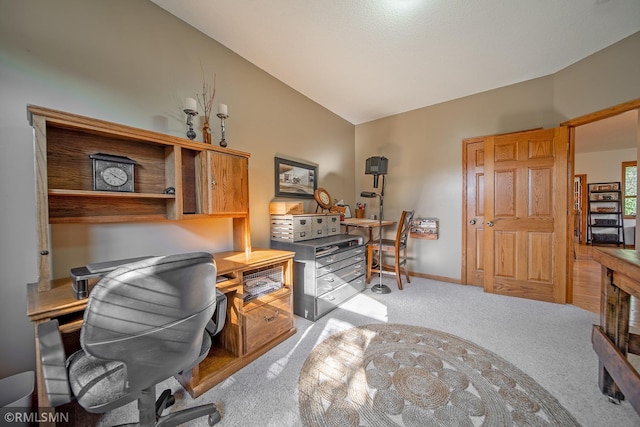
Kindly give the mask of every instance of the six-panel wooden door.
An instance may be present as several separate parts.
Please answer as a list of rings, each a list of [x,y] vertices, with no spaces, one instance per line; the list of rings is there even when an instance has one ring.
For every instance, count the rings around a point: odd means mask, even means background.
[[[484,289],[488,292],[545,301],[560,303],[566,303],[566,275],[568,187],[567,178],[568,135],[566,128],[556,128],[485,137],[484,164],[485,187],[484,266]]]

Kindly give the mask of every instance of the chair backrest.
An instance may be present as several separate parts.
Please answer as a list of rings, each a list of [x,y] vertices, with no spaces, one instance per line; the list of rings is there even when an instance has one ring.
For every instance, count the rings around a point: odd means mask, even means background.
[[[409,233],[414,214],[414,211],[403,211],[401,216],[397,230],[396,237],[396,247],[401,247],[406,245],[409,235]]]
[[[216,307],[216,265],[211,254],[202,252],[151,258],[125,265],[111,272],[99,281],[91,291],[84,316],[84,321],[81,331],[81,345],[85,352],[97,358],[120,361],[126,364],[128,385],[131,390],[140,390],[164,380],[185,369],[191,368],[200,354],[205,326],[212,316]]]

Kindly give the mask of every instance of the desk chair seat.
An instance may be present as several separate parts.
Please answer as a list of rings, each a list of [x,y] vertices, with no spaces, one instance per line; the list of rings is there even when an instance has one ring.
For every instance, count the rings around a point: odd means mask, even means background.
[[[396,275],[398,289],[403,290],[402,279],[402,273],[406,276],[407,282],[410,283],[410,277],[406,268],[407,258],[406,253],[407,245],[411,223],[414,215],[414,211],[403,211],[399,221],[395,239],[386,239],[370,241],[367,245],[367,272],[366,281],[370,283],[372,273]],[[374,251],[381,251],[382,255],[386,253],[392,253],[394,258],[393,264],[383,264],[373,267]]]
[[[55,407],[75,399],[88,412],[103,413],[137,400],[141,425],[177,425],[202,416],[209,416],[209,424],[213,425],[220,417],[215,404],[208,404],[162,416],[162,412],[176,401],[168,389],[164,391],[159,400],[155,402],[155,386],[168,378],[193,367],[206,357],[211,346],[210,332],[215,334],[223,327],[226,310],[226,297],[215,288],[217,269],[210,253],[192,253],[146,259],[125,265],[108,274],[96,284],[89,296],[80,336],[81,349],[66,359],[56,319],[38,325],[43,374],[50,403]],[[214,312],[216,325],[212,325]]]

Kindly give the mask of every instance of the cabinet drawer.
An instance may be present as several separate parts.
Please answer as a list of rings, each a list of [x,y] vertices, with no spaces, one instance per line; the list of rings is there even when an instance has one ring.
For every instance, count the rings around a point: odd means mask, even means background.
[[[346,300],[365,289],[365,277],[361,276],[321,296],[316,299],[316,312],[318,317],[323,315],[332,310]]]
[[[340,215],[328,215],[326,219],[327,225],[327,236],[331,236],[340,234]]]
[[[319,296],[334,290],[347,283],[364,274],[366,266],[364,261],[363,261],[331,273],[329,273],[317,279],[317,283],[316,296]]]
[[[362,255],[358,255],[344,259],[340,261],[317,268],[316,273],[317,277],[319,278],[326,274],[337,271],[348,266],[352,264],[364,262],[365,260],[365,254],[360,254]]]
[[[291,294],[288,294],[267,304],[262,305],[244,314],[244,344],[245,354],[252,352],[293,327],[293,322],[291,304]]]
[[[366,250],[365,246],[361,245],[354,248],[324,256],[322,257],[318,257],[316,261],[318,268],[324,266],[349,258],[357,256],[364,256]]]
[[[313,238],[319,238],[327,236],[327,231],[326,216],[315,216],[311,217]]]

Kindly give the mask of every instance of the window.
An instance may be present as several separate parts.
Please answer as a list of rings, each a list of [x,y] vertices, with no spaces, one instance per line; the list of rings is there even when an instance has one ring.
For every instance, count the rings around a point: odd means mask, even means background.
[[[622,162],[622,178],[624,201],[624,211],[623,213],[625,218],[636,218],[637,198],[637,161],[630,161],[628,162]]]

